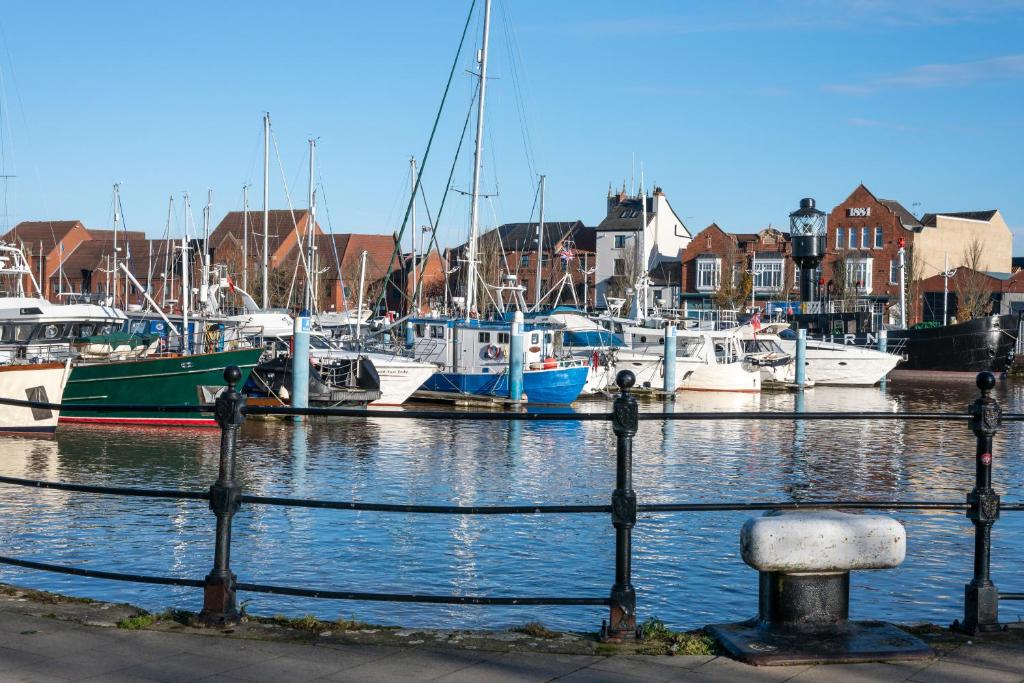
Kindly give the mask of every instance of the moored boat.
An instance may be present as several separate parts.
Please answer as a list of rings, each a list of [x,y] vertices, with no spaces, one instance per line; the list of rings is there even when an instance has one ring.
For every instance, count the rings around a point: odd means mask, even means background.
[[[4,398],[45,403],[60,403],[62,394],[70,373],[69,361],[37,364],[13,364],[0,366],[0,397]],[[58,424],[59,411],[37,406],[31,407],[0,404],[0,434],[53,434]]]
[[[77,365],[72,370],[63,395],[64,409],[60,416],[60,423],[129,424],[160,426],[190,426],[211,427],[216,426],[212,413],[200,411],[201,406],[212,404],[218,392],[224,388],[223,372],[226,367],[235,365],[243,372],[240,384],[244,384],[262,354],[262,349],[247,348],[215,353],[180,356],[176,355],[144,358],[114,362],[100,362]],[[83,405],[133,406],[115,411],[73,409],[75,403]],[[185,412],[166,412],[155,407],[163,405],[190,407],[195,410]]]

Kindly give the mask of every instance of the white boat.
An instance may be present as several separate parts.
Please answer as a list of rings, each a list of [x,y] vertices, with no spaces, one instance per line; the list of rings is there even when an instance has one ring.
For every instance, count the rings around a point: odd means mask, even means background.
[[[70,361],[60,362],[33,364],[13,364],[0,366],[0,397],[5,398],[59,404],[70,373]],[[56,429],[59,417],[59,411],[46,408],[18,406],[0,404],[0,434],[53,434]]]
[[[370,403],[369,406],[395,406],[403,404],[412,394],[438,370],[438,366],[432,363],[420,361],[394,353],[344,348],[339,341],[323,333],[313,331],[310,335],[309,357],[313,364],[343,360],[349,361],[365,358],[371,362],[379,378],[380,398]],[[255,312],[229,319],[248,335],[262,337],[265,343],[280,345],[281,352],[288,350],[294,331],[294,320],[289,314],[281,312]]]
[[[819,385],[872,386],[880,382],[902,359],[900,355],[863,347],[808,339],[806,343],[805,365],[807,379]],[[796,333],[786,327],[778,331],[778,324],[765,325],[765,332],[756,336],[775,339],[784,351],[796,357]],[[769,333],[777,329],[778,335]]]
[[[735,328],[715,331],[695,330],[677,330],[676,353],[676,389],[711,391],[756,392],[761,391],[761,368],[748,360]],[[642,327],[626,325],[622,328],[634,351],[664,356],[664,328]],[[662,377],[652,380],[652,388],[664,389],[663,372]]]

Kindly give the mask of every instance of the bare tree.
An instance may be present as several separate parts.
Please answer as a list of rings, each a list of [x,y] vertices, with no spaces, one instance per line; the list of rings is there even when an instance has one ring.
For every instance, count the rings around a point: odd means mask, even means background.
[[[957,311],[958,319],[962,321],[985,316],[989,314],[992,308],[991,291],[989,284],[990,278],[980,270],[984,250],[981,241],[975,237],[964,249],[962,256],[963,267],[958,270],[955,280],[955,286],[958,306]]]
[[[725,249],[721,258],[721,266],[719,286],[713,297],[716,307],[723,309],[736,309],[742,307],[745,302],[749,300],[753,285],[752,273],[746,267],[745,257],[740,253],[737,242],[731,237],[726,240]]]

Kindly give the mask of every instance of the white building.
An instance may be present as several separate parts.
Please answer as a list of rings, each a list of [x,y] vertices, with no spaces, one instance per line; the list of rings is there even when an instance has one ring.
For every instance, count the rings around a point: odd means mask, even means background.
[[[639,273],[652,271],[661,263],[678,262],[680,252],[690,243],[691,234],[681,219],[672,208],[661,188],[656,186],[652,196],[644,197],[640,195],[628,196],[624,190],[615,196],[609,190],[606,218],[596,227],[596,303],[598,307],[606,307],[606,296],[625,298],[625,288],[632,288]],[[647,224],[643,226],[643,212],[645,199]]]

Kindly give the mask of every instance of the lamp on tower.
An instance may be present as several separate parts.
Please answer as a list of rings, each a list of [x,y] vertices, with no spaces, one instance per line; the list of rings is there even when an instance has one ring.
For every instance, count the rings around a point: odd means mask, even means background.
[[[805,302],[814,300],[815,271],[825,255],[826,241],[825,213],[815,208],[815,199],[803,197],[800,201],[800,208],[790,214],[790,232],[792,240],[792,253],[794,260],[800,269],[800,301]]]

